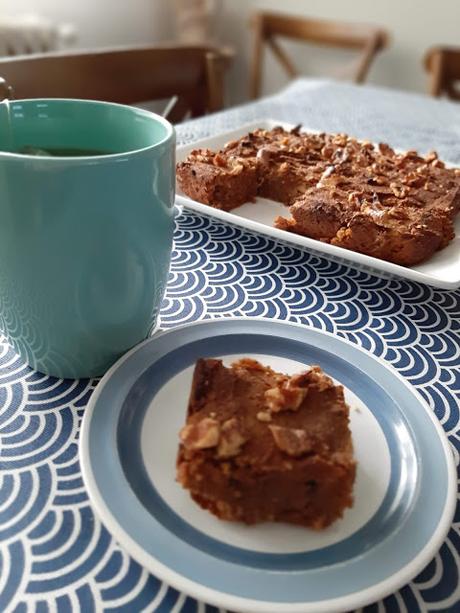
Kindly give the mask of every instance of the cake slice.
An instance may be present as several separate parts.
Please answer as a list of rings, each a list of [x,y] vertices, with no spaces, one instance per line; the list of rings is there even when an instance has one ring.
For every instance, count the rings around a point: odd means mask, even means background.
[[[423,159],[413,152],[398,155],[386,145],[363,148],[360,154],[356,154],[358,143],[350,139],[347,154],[340,163],[328,166],[315,186],[307,188],[290,206],[291,218],[279,217],[275,220],[275,227],[302,235],[401,265],[409,266],[418,264],[428,259],[437,251],[447,246],[454,236],[454,221],[460,206],[460,177],[454,172],[445,168],[433,153]]]
[[[245,522],[251,524],[268,521],[287,522],[321,530],[342,516],[345,509],[353,504],[352,490],[355,477],[355,464],[349,422],[349,410],[344,400],[343,387],[337,386],[318,366],[292,377],[276,372],[252,359],[243,359],[227,367],[218,359],[201,359],[196,362],[185,427],[180,431],[180,445],[177,460],[177,479],[197,503],[221,519]]]
[[[207,149],[198,149],[191,152],[185,161],[177,164],[176,175],[178,183],[185,194],[194,200],[227,211],[254,200],[257,194],[257,180],[256,165],[253,159],[240,157],[222,152],[215,153]]]

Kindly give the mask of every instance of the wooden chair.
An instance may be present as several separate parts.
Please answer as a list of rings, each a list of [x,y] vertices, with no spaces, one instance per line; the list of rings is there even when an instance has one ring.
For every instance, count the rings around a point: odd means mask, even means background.
[[[189,46],[120,48],[108,50],[42,54],[0,59],[0,76],[11,86],[15,99],[56,97],[100,100],[128,104],[167,99],[171,98],[163,115],[175,123],[189,116],[194,117],[221,109],[223,105],[223,75],[227,58],[221,56],[217,50],[207,47]]]
[[[460,101],[460,48],[450,48],[436,47],[428,50],[425,56],[424,61],[425,68],[430,74],[430,78],[429,91],[431,95],[438,97],[445,95],[453,100]]]
[[[359,83],[364,81],[374,58],[388,43],[388,34],[383,30],[376,27],[362,24],[344,23],[291,16],[274,13],[259,12],[254,15],[252,20],[254,31],[254,50],[251,75],[251,95],[253,99],[260,95],[264,43],[268,45],[291,78],[298,75],[298,70],[274,37],[278,36],[305,41],[316,45],[355,50],[360,52],[357,60],[352,67],[351,76],[354,82]]]

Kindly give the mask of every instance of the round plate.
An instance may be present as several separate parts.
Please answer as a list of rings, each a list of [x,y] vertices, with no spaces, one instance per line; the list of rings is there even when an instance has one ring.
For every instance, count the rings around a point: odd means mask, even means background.
[[[442,544],[453,518],[456,494],[456,473],[452,453],[440,424],[413,388],[392,368],[349,342],[325,332],[283,322],[249,319],[227,319],[197,323],[155,335],[120,359],[103,378],[92,397],[83,420],[80,451],[84,480],[93,504],[107,528],[137,561],[172,586],[201,600],[227,608],[261,612],[329,612],[353,609],[381,598],[402,586],[424,568]],[[267,523],[251,527],[219,520],[197,506],[175,480],[175,462],[179,430],[184,423],[194,363],[200,357],[222,357],[226,363],[243,356],[251,356],[287,374],[301,371],[307,365],[318,364],[345,389],[358,468],[354,492],[355,503],[338,522],[321,532],[288,525]]]

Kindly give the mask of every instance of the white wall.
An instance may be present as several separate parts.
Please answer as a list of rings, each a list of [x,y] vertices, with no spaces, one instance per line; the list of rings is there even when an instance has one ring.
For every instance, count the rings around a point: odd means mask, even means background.
[[[434,44],[460,45],[460,0],[223,0],[224,6],[221,28],[223,42],[233,45],[238,54],[229,79],[229,97],[232,102],[243,100],[248,92],[248,66],[252,49],[248,22],[251,11],[262,8],[294,14],[314,16],[331,19],[370,22],[386,27],[392,34],[391,48],[378,57],[370,73],[369,81],[398,88],[425,91],[426,79],[421,62],[424,51]],[[78,47],[85,47],[148,42],[171,39],[173,33],[172,0],[0,0],[0,16],[24,12],[36,12],[52,19],[75,23],[79,33]],[[323,50],[292,43],[288,46],[295,51],[297,65],[308,74],[327,73],[340,56],[335,52],[323,55]],[[264,94],[275,91],[287,83],[285,75],[267,52]]]

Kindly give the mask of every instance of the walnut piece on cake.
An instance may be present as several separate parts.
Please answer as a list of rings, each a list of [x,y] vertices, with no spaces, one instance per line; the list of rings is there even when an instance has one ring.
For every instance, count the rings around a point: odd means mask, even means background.
[[[342,387],[337,385],[317,367],[291,377],[274,371],[251,359],[240,360],[228,368],[218,359],[201,359],[196,362],[186,421],[180,433],[180,444],[177,460],[177,479],[197,503],[220,518],[252,524],[267,521],[288,522],[316,529],[324,528],[343,515],[344,510],[353,504],[352,492],[355,476],[355,463],[349,423],[349,410],[345,402]]]

